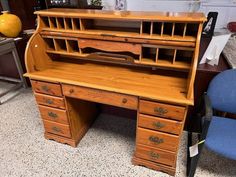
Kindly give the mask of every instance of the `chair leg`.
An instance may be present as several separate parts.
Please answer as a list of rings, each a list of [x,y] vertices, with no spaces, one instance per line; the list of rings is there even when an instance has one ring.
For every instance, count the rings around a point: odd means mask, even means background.
[[[187,160],[187,177],[194,177],[194,176],[197,166],[198,161],[200,157],[201,151],[202,153],[203,146],[204,144],[203,143],[199,145],[198,148],[198,155],[195,156],[191,158],[190,155],[189,149],[186,151],[188,152],[187,155],[188,155]],[[191,136],[188,136],[188,149],[192,144],[192,133],[189,133],[187,134]]]
[[[192,132],[188,132],[187,148],[187,169],[186,173],[187,171],[187,176],[189,176],[189,173],[191,165],[191,160],[190,155],[189,148],[192,144]]]

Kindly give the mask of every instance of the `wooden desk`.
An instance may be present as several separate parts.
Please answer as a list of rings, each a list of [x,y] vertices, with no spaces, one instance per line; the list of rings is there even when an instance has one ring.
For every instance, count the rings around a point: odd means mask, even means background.
[[[175,175],[178,148],[189,105],[193,105],[194,100],[193,93],[193,87],[196,71],[201,32],[203,23],[206,19],[202,13],[172,13],[150,12],[122,12],[87,10],[65,9],[51,9],[37,12],[38,18],[38,28],[28,44],[25,57],[27,71],[25,75],[31,79],[32,86],[40,111],[44,125],[46,138],[50,139],[76,147],[86,132],[98,113],[97,104],[99,103],[127,109],[135,111],[137,116],[136,146],[132,162],[136,165],[141,165]]]

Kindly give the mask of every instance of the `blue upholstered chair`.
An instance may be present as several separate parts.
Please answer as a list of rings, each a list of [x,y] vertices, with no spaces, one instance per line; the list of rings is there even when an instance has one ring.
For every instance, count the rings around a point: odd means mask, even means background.
[[[225,112],[236,114],[236,69],[230,69],[232,70],[227,70],[217,75],[210,83],[207,91],[204,95],[200,105],[198,111],[193,118],[198,118],[200,123],[199,124],[201,130],[198,137],[199,142],[205,140],[205,142],[198,145],[199,154],[191,158],[189,155],[189,148],[192,144],[192,131],[188,132],[188,148],[187,171],[187,177],[193,177],[195,173],[197,165],[198,160],[200,156],[203,146],[205,146],[210,150],[223,156],[230,159],[236,160],[236,119],[227,118],[225,117],[215,116],[215,110]]]

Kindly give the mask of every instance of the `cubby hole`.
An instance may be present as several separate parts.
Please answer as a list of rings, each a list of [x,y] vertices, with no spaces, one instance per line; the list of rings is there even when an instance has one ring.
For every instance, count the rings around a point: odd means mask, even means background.
[[[161,35],[162,22],[153,22],[153,34]]]
[[[200,24],[188,23],[187,25],[186,36],[191,36],[196,37],[198,32],[198,25]]]
[[[175,50],[174,49],[160,48],[159,49],[158,56],[158,60],[162,60],[171,62],[172,63],[174,58],[174,54]]]
[[[49,17],[49,20],[50,28],[57,28],[56,20],[57,19],[53,17]]]
[[[180,62],[184,62],[191,63],[194,53],[194,51],[182,50],[177,50],[176,57],[175,61],[178,62],[179,61]]]
[[[185,35],[184,34],[184,29],[186,24],[182,23],[175,23],[175,26],[174,35],[181,36]]]
[[[65,29],[72,30],[72,22],[71,18],[66,18],[64,19],[65,25]]]
[[[82,54],[93,54],[97,53],[97,54],[101,53],[99,54],[104,54],[105,57],[106,53],[108,57],[110,53],[111,55],[112,53],[112,57],[111,58],[126,58],[121,56],[127,56],[133,58],[134,60],[138,60],[139,59],[139,55],[136,55],[130,52],[108,52],[104,50],[101,50],[89,47],[87,47],[82,49],[81,50]],[[117,57],[116,56],[117,53]]]
[[[72,24],[73,31],[74,30],[80,30],[80,19],[74,18],[72,21],[73,26]]]
[[[49,18],[47,17],[41,17],[40,16],[41,20],[43,27],[44,27],[48,28],[49,26]]]
[[[49,50],[55,50],[55,48],[54,43],[52,38],[44,38],[45,43],[46,45],[46,49]]]
[[[55,46],[57,51],[67,51],[66,43],[64,39],[54,39],[55,41]]]
[[[172,35],[173,23],[164,23],[164,27],[163,34],[168,35]]]
[[[65,29],[64,23],[64,19],[62,18],[57,18],[57,28],[61,29]]]
[[[142,33],[145,34],[150,34],[151,30],[151,22],[142,22]]]
[[[140,21],[128,21],[114,20],[110,20],[92,19],[81,19],[82,25],[83,30],[91,30],[108,31],[112,31],[112,33],[117,32],[123,32],[140,33]]]
[[[79,52],[79,50],[78,41],[74,40],[67,40],[68,48],[68,52],[75,53]]]
[[[157,48],[151,47],[142,47],[142,56],[141,61],[150,62],[152,63],[156,61],[156,56]]]

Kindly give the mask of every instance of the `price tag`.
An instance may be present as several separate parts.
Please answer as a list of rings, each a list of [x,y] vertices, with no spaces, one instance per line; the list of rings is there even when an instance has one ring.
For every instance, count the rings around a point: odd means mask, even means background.
[[[198,145],[203,143],[206,141],[204,140],[203,140],[199,142],[194,145],[189,147],[190,157],[194,157],[194,156],[198,155]]]

